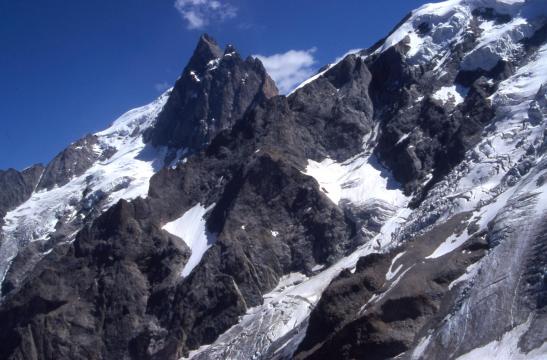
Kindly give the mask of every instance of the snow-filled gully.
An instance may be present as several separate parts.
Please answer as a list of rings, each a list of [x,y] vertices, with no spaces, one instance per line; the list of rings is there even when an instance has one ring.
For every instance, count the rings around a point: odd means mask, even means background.
[[[206,221],[204,217],[208,212],[214,208],[214,203],[206,208],[199,203],[187,211],[179,218],[165,224],[162,228],[171,234],[176,236],[184,241],[191,251],[191,255],[181,273],[181,276],[187,277],[198,264],[205,253],[214,243],[214,236],[207,231],[206,226]]]

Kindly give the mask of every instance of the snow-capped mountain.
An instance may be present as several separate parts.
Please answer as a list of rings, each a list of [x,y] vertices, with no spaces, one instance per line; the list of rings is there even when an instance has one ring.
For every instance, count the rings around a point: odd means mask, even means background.
[[[212,39],[205,34],[200,40],[192,59],[174,88],[167,91],[152,103],[129,111],[113,122],[112,126],[105,130],[88,136],[72,144],[48,164],[45,168],[39,165],[27,170],[39,173],[31,192],[5,210],[11,210],[3,217],[2,240],[0,244],[0,279],[4,280],[13,261],[18,262],[17,254],[24,249],[20,256],[23,268],[33,264],[60,242],[72,242],[79,230],[121,199],[130,200],[140,197],[146,197],[150,178],[163,167],[174,166],[189,154],[199,150],[223,127],[228,127],[232,114],[220,106],[237,102],[239,107],[236,111],[243,111],[258,96],[270,96],[276,93],[275,85],[265,74],[264,69],[254,60],[242,61],[232,47],[228,47],[225,54]],[[172,144],[169,139],[161,144],[164,127],[169,127],[169,136],[185,136],[187,129],[174,129],[180,124],[169,120],[169,111],[185,111],[183,118],[208,129],[208,138],[198,141],[198,133],[192,135],[193,143]],[[4,286],[12,287],[14,282],[20,282],[21,271],[15,270]],[[219,92],[236,89],[237,95],[218,96],[209,100],[209,93]],[[16,182],[12,180],[6,184],[6,193],[10,195]],[[181,93],[188,98],[184,104],[177,103]],[[204,78],[203,84],[197,77],[196,72]],[[195,132],[203,131],[196,125]],[[232,117],[236,118],[241,115],[237,113]],[[203,63],[209,65],[201,69]]]
[[[44,252],[48,252],[54,244],[42,244],[63,227],[69,227],[70,231],[63,231],[63,240],[71,242],[91,212],[103,212],[121,199],[131,199],[147,195],[149,178],[163,166],[162,149],[147,148],[143,140],[141,130],[149,127],[163,106],[168,96],[168,92],[151,104],[128,112],[115,121],[109,129],[90,136],[73,144],[53,161],[51,165],[43,169],[41,177],[29,198],[6,214],[2,230],[3,240],[0,246],[0,277],[3,281],[12,260],[21,248],[30,243],[41,243]],[[65,162],[60,166],[56,166],[58,162]],[[74,168],[83,165],[88,168]]]
[[[285,97],[279,95],[258,59],[241,59],[231,45],[223,51],[206,35],[201,38],[195,52],[175,86],[150,105],[126,113],[108,129],[75,142],[47,165],[0,173],[3,224],[0,247],[1,298],[0,303],[0,357],[8,359],[185,359],[541,359],[547,357],[547,283],[547,2],[540,0],[452,0],[425,5],[409,14],[383,41],[329,65]]]

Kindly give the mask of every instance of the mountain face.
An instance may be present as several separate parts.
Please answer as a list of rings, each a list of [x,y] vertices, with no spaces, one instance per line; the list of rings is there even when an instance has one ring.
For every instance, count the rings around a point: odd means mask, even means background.
[[[0,215],[3,219],[0,248],[0,358],[11,359],[439,359],[539,359],[547,356],[546,310],[547,300],[547,6],[542,0],[452,0],[423,6],[409,14],[388,36],[375,45],[329,65],[287,96],[280,96],[258,59],[242,59],[231,45],[222,51],[210,36],[203,35],[176,85],[152,104],[125,113],[109,128],[73,143],[46,166],[0,172]]]
[[[176,83],[164,107],[158,117],[154,126],[148,133],[148,139],[153,146],[167,146],[174,152],[181,149],[192,151],[200,150],[207,146],[214,137],[222,130],[231,128],[252,104],[277,95],[277,89],[259,60],[250,57],[243,61],[239,55],[232,46],[228,46],[223,53],[215,41],[205,34],[200,39],[196,49],[181,77]]]
[[[0,225],[3,225],[4,218],[7,212],[13,209],[28,199],[35,190],[39,182],[44,169],[42,165],[35,165],[20,172],[14,169],[9,169],[5,171],[0,170]],[[1,240],[2,233],[0,233],[0,238]]]

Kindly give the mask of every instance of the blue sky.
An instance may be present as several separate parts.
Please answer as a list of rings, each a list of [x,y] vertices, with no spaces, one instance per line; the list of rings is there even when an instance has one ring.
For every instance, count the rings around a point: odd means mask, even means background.
[[[0,0],[0,169],[11,167],[20,169],[38,162],[46,163],[71,142],[87,134],[102,130],[125,111],[152,101],[179,76],[193,50],[199,35],[204,32],[211,34],[222,45],[233,43],[242,55],[262,55],[282,89],[288,89],[301,78],[310,74],[351,49],[368,47],[387,34],[406,13],[426,2],[417,0],[335,0],[92,0]]]

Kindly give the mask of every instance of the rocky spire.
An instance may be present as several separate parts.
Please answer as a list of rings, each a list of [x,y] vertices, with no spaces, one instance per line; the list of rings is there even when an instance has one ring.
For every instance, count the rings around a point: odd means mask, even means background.
[[[185,73],[187,70],[200,72],[204,71],[209,61],[222,57],[223,52],[216,42],[212,37],[205,33],[199,39],[197,45],[191,58],[185,70]]]
[[[176,83],[168,101],[159,116],[155,126],[146,136],[146,140],[157,146],[167,146],[172,149],[181,149],[198,150],[206,146],[219,131],[230,128],[257,100],[277,95],[277,89],[273,81],[269,76],[259,60],[250,57],[243,61],[233,46],[228,45],[223,53],[213,38],[205,34],[200,37],[197,47],[181,77]]]

